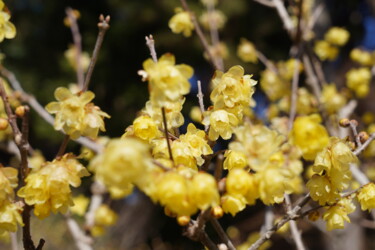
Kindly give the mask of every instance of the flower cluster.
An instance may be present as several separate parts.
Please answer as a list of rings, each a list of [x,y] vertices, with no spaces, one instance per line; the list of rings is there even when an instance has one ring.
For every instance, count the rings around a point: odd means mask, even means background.
[[[370,68],[366,67],[362,67],[360,68],[354,68],[349,70],[346,74],[346,78],[347,82],[346,83],[347,87],[353,91],[356,95],[357,97],[362,98],[366,97],[368,95],[370,88],[370,84],[372,76],[371,77],[371,72]]]
[[[344,141],[334,137],[331,137],[328,146],[318,153],[315,159],[313,170],[315,174],[311,178],[306,185],[310,192],[311,197],[321,205],[334,204],[340,196],[340,192],[341,192],[348,187],[351,179],[350,164],[357,163],[358,159],[352,152],[349,146]]]
[[[18,185],[18,173],[17,169],[10,167],[4,167],[0,164],[0,235],[6,237],[9,232],[17,232],[17,224],[23,226],[22,219],[20,213],[22,211],[22,207],[17,203],[15,203],[14,198],[14,190]]]
[[[81,183],[81,178],[90,175],[84,166],[77,161],[74,156],[70,154],[67,154],[62,157],[54,159],[52,162],[45,162],[41,168],[39,169],[32,170],[25,180],[26,184],[17,193],[17,195],[25,199],[25,202],[29,205],[34,207],[34,214],[39,218],[45,218],[49,216],[50,212],[57,213],[57,212],[66,213],[68,208],[73,205],[70,186],[79,187]]]
[[[108,114],[100,110],[100,108],[92,103],[91,102],[95,96],[91,91],[72,93],[68,88],[60,87],[55,90],[54,96],[59,102],[51,102],[46,106],[46,110],[50,113],[56,115],[54,123],[54,128],[57,130],[62,130],[73,139],[76,139],[81,136],[87,136],[91,138],[96,138],[98,134],[99,130],[105,131],[105,128],[103,119],[111,117]]]
[[[326,32],[324,36],[324,40],[320,40],[315,43],[315,45],[314,50],[317,56],[323,61],[328,60],[332,61],[332,60],[336,59],[337,56],[339,52],[339,47],[344,46],[347,42],[349,39],[350,35],[348,31],[342,28],[338,27],[332,27]]]
[[[220,71],[216,71],[213,79],[212,80],[213,90],[210,96],[210,98],[213,103],[213,107],[208,112],[203,121],[204,125],[210,125],[209,135],[209,139],[213,141],[218,139],[219,135],[224,139],[230,139],[235,128],[241,121],[243,117],[244,111],[254,104],[252,97],[254,91],[253,86],[257,83],[251,77],[251,75],[244,75],[244,69],[240,66],[233,66],[225,73]]]

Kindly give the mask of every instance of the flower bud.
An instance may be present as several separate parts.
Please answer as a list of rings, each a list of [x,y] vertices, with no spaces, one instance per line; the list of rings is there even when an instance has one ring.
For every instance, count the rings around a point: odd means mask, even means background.
[[[367,132],[363,131],[361,131],[358,135],[359,138],[361,142],[362,143],[366,142],[369,138],[369,134]]]
[[[18,106],[15,111],[15,114],[19,117],[23,117],[25,114],[25,110],[26,110],[25,106]]]
[[[339,125],[342,127],[347,127],[351,124],[350,123],[349,119],[345,118],[344,118],[339,121]]]
[[[178,216],[177,219],[177,221],[180,226],[184,226],[188,225],[188,224],[190,221],[190,217],[188,216]]]
[[[211,211],[211,215],[215,218],[221,218],[223,216],[223,212],[224,213],[222,208],[220,207],[222,206],[214,206],[216,207],[212,207]]]
[[[4,130],[8,128],[9,123],[7,119],[3,118],[0,118],[0,130]]]

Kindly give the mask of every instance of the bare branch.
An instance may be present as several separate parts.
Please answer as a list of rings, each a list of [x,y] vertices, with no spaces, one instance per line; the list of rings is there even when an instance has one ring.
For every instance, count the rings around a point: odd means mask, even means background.
[[[110,16],[103,17],[105,16],[101,15],[100,14],[98,26],[99,30],[99,31],[96,42],[91,60],[89,66],[85,79],[84,84],[82,90],[83,92],[87,90],[90,82],[95,65],[103,42],[106,31],[109,29]]]
[[[275,4],[271,1],[273,0],[254,0],[254,2],[256,2],[267,7],[274,8],[275,8]]]
[[[84,72],[82,66],[82,46],[81,42],[82,40],[78,25],[77,23],[77,19],[72,8],[68,7],[67,9],[66,7],[66,14],[69,20],[69,21],[74,43],[75,51],[76,66],[77,82],[80,89],[83,89],[84,83]]]
[[[299,74],[300,65],[300,61],[299,59],[295,59],[295,65],[292,83],[291,96],[291,102],[289,118],[288,125],[288,130],[290,131],[292,128],[294,119],[295,119],[297,107],[298,90]]]
[[[146,41],[146,45],[147,45],[150,51],[150,54],[152,58],[155,63],[158,61],[157,56],[157,54],[155,48],[155,42],[152,35],[150,33],[150,35],[145,37]]]

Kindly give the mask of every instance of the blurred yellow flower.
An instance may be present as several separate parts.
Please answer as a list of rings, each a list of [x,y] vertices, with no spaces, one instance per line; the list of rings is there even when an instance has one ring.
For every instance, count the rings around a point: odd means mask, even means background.
[[[192,36],[191,35],[193,29],[194,31],[194,25],[191,20],[190,13],[186,11],[182,11],[181,9],[176,9],[176,13],[169,21],[168,25],[172,32],[177,34],[182,33],[186,37]]]

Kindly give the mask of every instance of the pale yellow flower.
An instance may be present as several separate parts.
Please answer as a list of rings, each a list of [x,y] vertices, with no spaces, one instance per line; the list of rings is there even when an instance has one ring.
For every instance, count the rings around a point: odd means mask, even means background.
[[[192,36],[191,35],[193,29],[194,31],[194,25],[191,19],[190,14],[190,13],[186,11],[182,11],[181,9],[177,9],[175,14],[169,21],[168,25],[172,32],[177,34],[182,33],[186,37]]]

